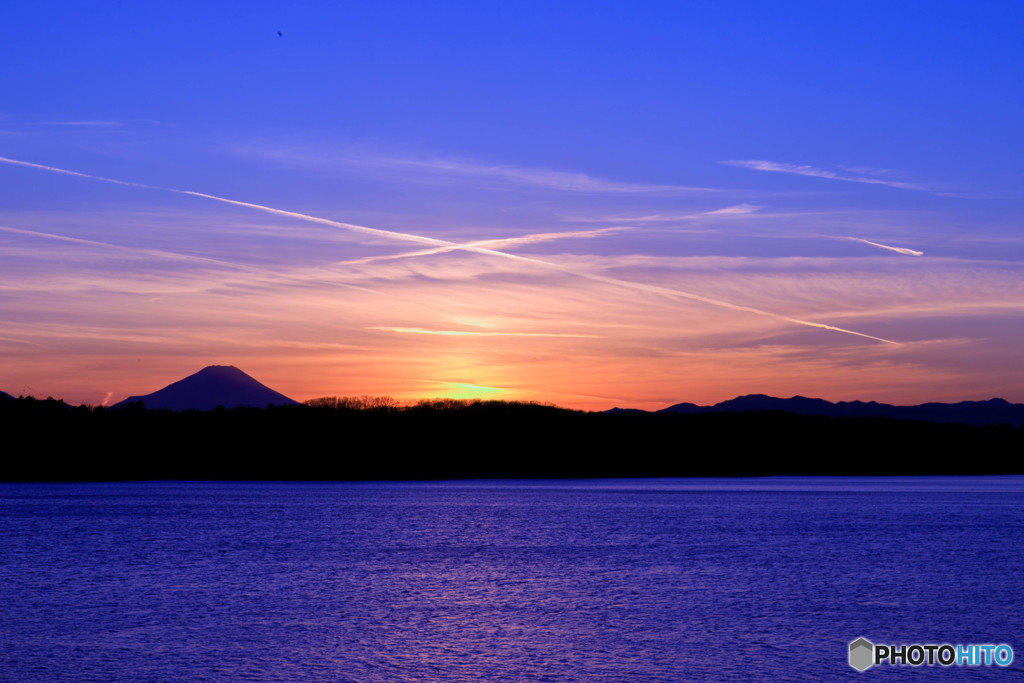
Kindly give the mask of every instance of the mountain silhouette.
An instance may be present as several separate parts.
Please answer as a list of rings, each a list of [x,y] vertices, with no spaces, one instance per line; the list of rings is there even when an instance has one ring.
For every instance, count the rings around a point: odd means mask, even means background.
[[[268,406],[300,405],[297,402],[267,387],[234,366],[215,366],[209,366],[194,374],[148,395],[130,397],[112,407],[117,408],[141,401],[148,409],[167,409],[176,411],[193,410],[212,410],[222,406],[226,408],[251,407],[264,408]]]
[[[928,403],[912,406],[898,406],[876,402],[844,401],[833,403],[826,400],[796,396],[786,399],[757,394],[741,396],[710,406],[700,406],[690,403],[680,403],[656,412],[687,414],[699,414],[719,412],[782,411],[808,416],[843,417],[880,417],[934,422],[968,424],[980,426],[1006,424],[1015,427],[1024,426],[1024,404],[1013,404],[999,398],[982,401],[965,401],[951,404],[941,403]]]

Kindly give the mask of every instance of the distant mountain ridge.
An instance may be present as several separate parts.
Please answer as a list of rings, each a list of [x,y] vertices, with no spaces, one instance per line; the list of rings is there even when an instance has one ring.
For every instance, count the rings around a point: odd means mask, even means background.
[[[132,396],[114,405],[114,408],[123,407],[141,401],[148,409],[165,409],[177,411],[192,410],[213,410],[220,406],[227,408],[249,407],[264,408],[268,406],[300,405],[297,401],[269,388],[236,367],[215,365],[207,367],[192,375],[173,383],[162,389],[144,396]]]
[[[655,412],[664,413],[697,414],[721,412],[781,411],[810,416],[843,417],[883,417],[944,423],[968,424],[978,426],[1008,424],[1014,427],[1024,426],[1024,404],[1013,404],[999,398],[980,401],[966,401],[955,403],[928,403],[911,406],[898,406],[876,402],[846,401],[835,403],[820,399],[797,396],[784,399],[759,394],[742,396],[710,406],[700,406],[690,403],[680,403]]]

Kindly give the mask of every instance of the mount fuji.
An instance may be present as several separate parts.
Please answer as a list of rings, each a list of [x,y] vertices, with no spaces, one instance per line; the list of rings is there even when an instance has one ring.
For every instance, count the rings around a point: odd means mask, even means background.
[[[167,409],[176,411],[193,410],[212,410],[220,406],[226,408],[300,405],[299,403],[269,388],[236,367],[213,365],[148,395],[130,397],[112,407],[123,407],[140,401],[149,409]]]

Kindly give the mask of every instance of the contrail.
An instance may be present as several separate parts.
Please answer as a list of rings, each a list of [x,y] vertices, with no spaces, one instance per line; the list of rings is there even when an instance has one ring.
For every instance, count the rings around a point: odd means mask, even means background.
[[[886,245],[861,238],[847,236],[839,238],[842,239],[859,242],[883,249],[888,250],[905,255],[914,256],[922,256],[924,252],[906,248]]]
[[[921,185],[885,179],[860,176],[845,176],[825,169],[821,169],[806,165],[760,160],[727,160],[719,163],[754,170],[776,172],[859,183],[881,185],[908,190],[922,191],[937,194],[930,189]]]
[[[479,246],[468,246],[453,242],[409,233],[378,229],[346,223],[309,215],[192,191],[163,188],[100,177],[53,167],[0,157],[0,162],[9,163],[69,175],[129,186],[163,190],[179,194],[194,196],[314,223],[335,227],[345,230],[395,240],[430,245],[436,247],[457,248],[548,268],[590,280],[669,297],[696,301],[732,310],[750,313],[809,327],[834,331],[895,345],[899,342],[878,337],[831,325],[798,319],[752,307],[740,305],[684,291],[588,273],[537,258],[521,256]]]
[[[652,285],[579,271],[562,265],[539,259],[517,255],[480,247],[463,247],[468,251],[497,256],[545,267],[593,281],[633,289],[637,291],[654,293],[669,297],[697,301],[711,305],[773,318],[800,325],[839,332],[899,346],[899,342],[862,333],[836,326],[799,319],[748,306],[740,305],[696,294],[682,290]]]
[[[214,265],[236,269],[250,271],[257,270],[245,266],[207,257],[180,254],[162,250],[127,246],[93,240],[31,230],[0,226],[0,231],[11,233],[27,235],[41,238],[99,247],[128,252],[144,254],[172,260],[202,263],[208,265]]]
[[[542,233],[510,238],[499,238],[462,243],[455,243],[450,246],[438,247],[396,254],[373,256],[336,262],[334,265],[362,265],[377,262],[432,255],[459,250],[467,250],[478,247],[494,248],[515,246],[559,239],[580,238],[586,238],[623,230],[628,228],[616,227],[611,227],[592,230]]]
[[[160,188],[174,193],[199,197],[230,204],[254,209],[273,214],[344,229],[354,232],[390,239],[444,247],[456,246],[456,243],[420,235],[379,229],[336,221],[300,213],[278,209],[262,205],[234,200],[197,192],[167,188]]]
[[[149,189],[156,189],[163,190],[168,189],[143,184],[107,178],[44,165],[38,164],[2,157],[0,157],[0,162],[43,170],[66,175],[102,181],[125,186]]]
[[[574,222],[606,222],[629,223],[657,222],[680,221],[691,220],[710,217],[737,216],[747,215],[759,211],[763,206],[744,203],[719,209],[685,214],[654,214],[643,216],[625,217],[617,216],[594,218],[565,216],[565,219]]]
[[[672,298],[679,298],[697,301],[724,308],[773,318],[805,326],[839,332],[899,346],[899,342],[854,331],[836,326],[799,319],[748,306],[740,305],[676,289],[623,280],[582,272],[578,272],[560,268],[565,272],[570,272],[580,277],[596,281],[633,289],[638,291],[655,293]],[[559,266],[545,262],[539,262],[558,268]]]
[[[274,278],[286,281],[306,283],[317,281],[267,269],[249,266],[213,258],[183,254],[162,250],[121,245],[111,243],[31,230],[0,226],[0,231],[89,246],[99,247],[114,250],[147,255],[174,261],[181,261],[216,266],[264,277]],[[381,292],[360,286],[330,280],[319,280],[323,284],[377,294],[385,295]]]

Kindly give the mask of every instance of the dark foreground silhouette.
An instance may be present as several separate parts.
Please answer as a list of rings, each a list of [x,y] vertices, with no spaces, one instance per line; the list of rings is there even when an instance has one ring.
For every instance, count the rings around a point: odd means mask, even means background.
[[[776,411],[685,415],[641,412],[589,413],[533,404],[437,401],[406,409],[373,402],[320,401],[313,405],[176,412],[146,409],[137,404],[118,409],[73,407],[56,400],[0,398],[0,422],[6,434],[0,481],[71,481],[176,479],[350,480],[355,479],[543,478],[810,475],[1008,474],[1024,472],[1019,455],[1024,449],[1024,429],[1007,426],[979,426],[890,419],[806,416]]]
[[[928,403],[911,406],[899,406],[875,402],[849,401],[834,403],[821,399],[796,396],[785,399],[762,395],[746,395],[718,403],[712,406],[700,406],[690,403],[680,403],[658,411],[686,414],[699,414],[715,412],[784,411],[798,414],[831,417],[883,417],[901,419],[979,425],[997,425],[1005,423],[1015,427],[1024,426],[1024,405],[1011,403],[998,398],[981,401],[964,401],[956,403]]]

